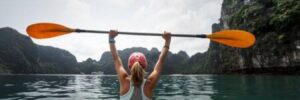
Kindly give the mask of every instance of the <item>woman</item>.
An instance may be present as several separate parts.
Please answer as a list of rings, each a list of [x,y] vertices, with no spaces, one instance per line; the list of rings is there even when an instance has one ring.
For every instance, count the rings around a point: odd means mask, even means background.
[[[156,64],[152,72],[148,77],[147,79],[144,79],[144,76],[145,70],[147,66],[147,61],[145,57],[142,53],[134,53],[130,55],[128,63],[128,66],[130,70],[131,75],[128,74],[124,68],[121,60],[117,52],[114,39],[118,34],[119,33],[115,30],[111,30],[109,34],[109,38],[110,48],[113,58],[115,66],[115,69],[118,76],[118,78],[120,85],[120,99],[123,100],[148,100],[152,98],[153,92],[154,89],[159,79],[163,63],[167,56],[171,40],[171,34],[167,32],[164,32],[163,37],[164,41],[165,39],[165,44],[163,48]]]

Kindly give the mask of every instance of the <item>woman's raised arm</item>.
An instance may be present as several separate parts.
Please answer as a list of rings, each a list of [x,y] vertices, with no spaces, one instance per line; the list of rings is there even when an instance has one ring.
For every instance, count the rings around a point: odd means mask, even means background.
[[[171,40],[171,33],[167,32],[164,32],[163,37],[165,40],[165,44],[161,52],[157,62],[155,66],[153,71],[152,72],[149,76],[148,79],[150,83],[149,86],[149,87],[153,92],[154,87],[155,87],[157,82],[158,82],[162,67],[163,63],[164,62],[166,58],[168,53]]]
[[[124,68],[121,60],[118,54],[116,49],[115,42],[114,38],[118,35],[118,32],[115,30],[111,30],[109,34],[109,38],[110,50],[111,51],[115,66],[115,69],[118,76],[119,80],[121,84],[120,86],[121,86],[120,90],[122,88],[122,84],[126,81],[126,76],[127,78],[128,74]]]

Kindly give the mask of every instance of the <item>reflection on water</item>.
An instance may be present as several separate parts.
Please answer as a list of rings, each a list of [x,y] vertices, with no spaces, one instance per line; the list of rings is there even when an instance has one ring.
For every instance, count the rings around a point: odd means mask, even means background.
[[[154,92],[154,99],[193,100],[264,100],[268,99],[275,100],[295,100],[300,99],[299,92],[300,94],[300,89],[299,82],[300,84],[299,76],[269,76],[247,75],[176,75],[172,75],[170,76],[162,76]],[[118,99],[119,95],[119,84],[116,76],[107,76],[85,75],[0,75],[0,99],[55,99],[66,99],[75,100],[88,99]]]
[[[180,76],[177,75],[173,76],[162,76],[161,79],[162,79],[157,86],[156,90],[154,91],[155,95],[154,99],[171,99],[175,100],[180,99],[189,99],[187,100],[194,99],[208,100],[210,99],[210,95],[214,94],[215,90],[214,92],[212,85],[214,82],[211,75],[204,75],[192,76],[194,75]]]
[[[210,97],[214,100],[267,100],[300,100],[300,94],[299,96],[300,90],[300,76],[280,76],[262,75],[258,76],[258,75],[235,75],[227,76],[229,75],[225,76],[215,76],[213,79],[215,80],[215,84],[212,84],[217,93]]]
[[[51,99],[95,99],[100,98],[105,99],[109,99],[113,98],[114,99],[118,98],[118,82],[116,76],[99,76],[79,75],[2,75],[0,78],[0,85],[1,83],[0,90],[1,88],[0,94],[0,98],[19,99],[46,99],[44,98]]]

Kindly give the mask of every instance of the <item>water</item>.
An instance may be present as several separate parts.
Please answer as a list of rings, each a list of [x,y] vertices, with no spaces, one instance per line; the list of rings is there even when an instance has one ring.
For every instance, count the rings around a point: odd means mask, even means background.
[[[278,76],[256,75],[176,75],[170,76],[162,76],[154,92],[154,99],[183,100],[300,100],[300,76]],[[60,99],[74,100],[91,99],[118,99],[119,85],[116,76],[107,76],[85,75],[0,75],[0,99],[7,99],[11,100],[28,99],[32,100],[37,99],[55,100]]]

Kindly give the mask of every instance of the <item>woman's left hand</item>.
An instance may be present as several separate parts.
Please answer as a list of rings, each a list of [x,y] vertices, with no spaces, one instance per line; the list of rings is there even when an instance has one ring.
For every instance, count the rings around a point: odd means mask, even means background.
[[[118,35],[118,31],[116,30],[110,30],[109,35],[111,37],[116,37]]]

